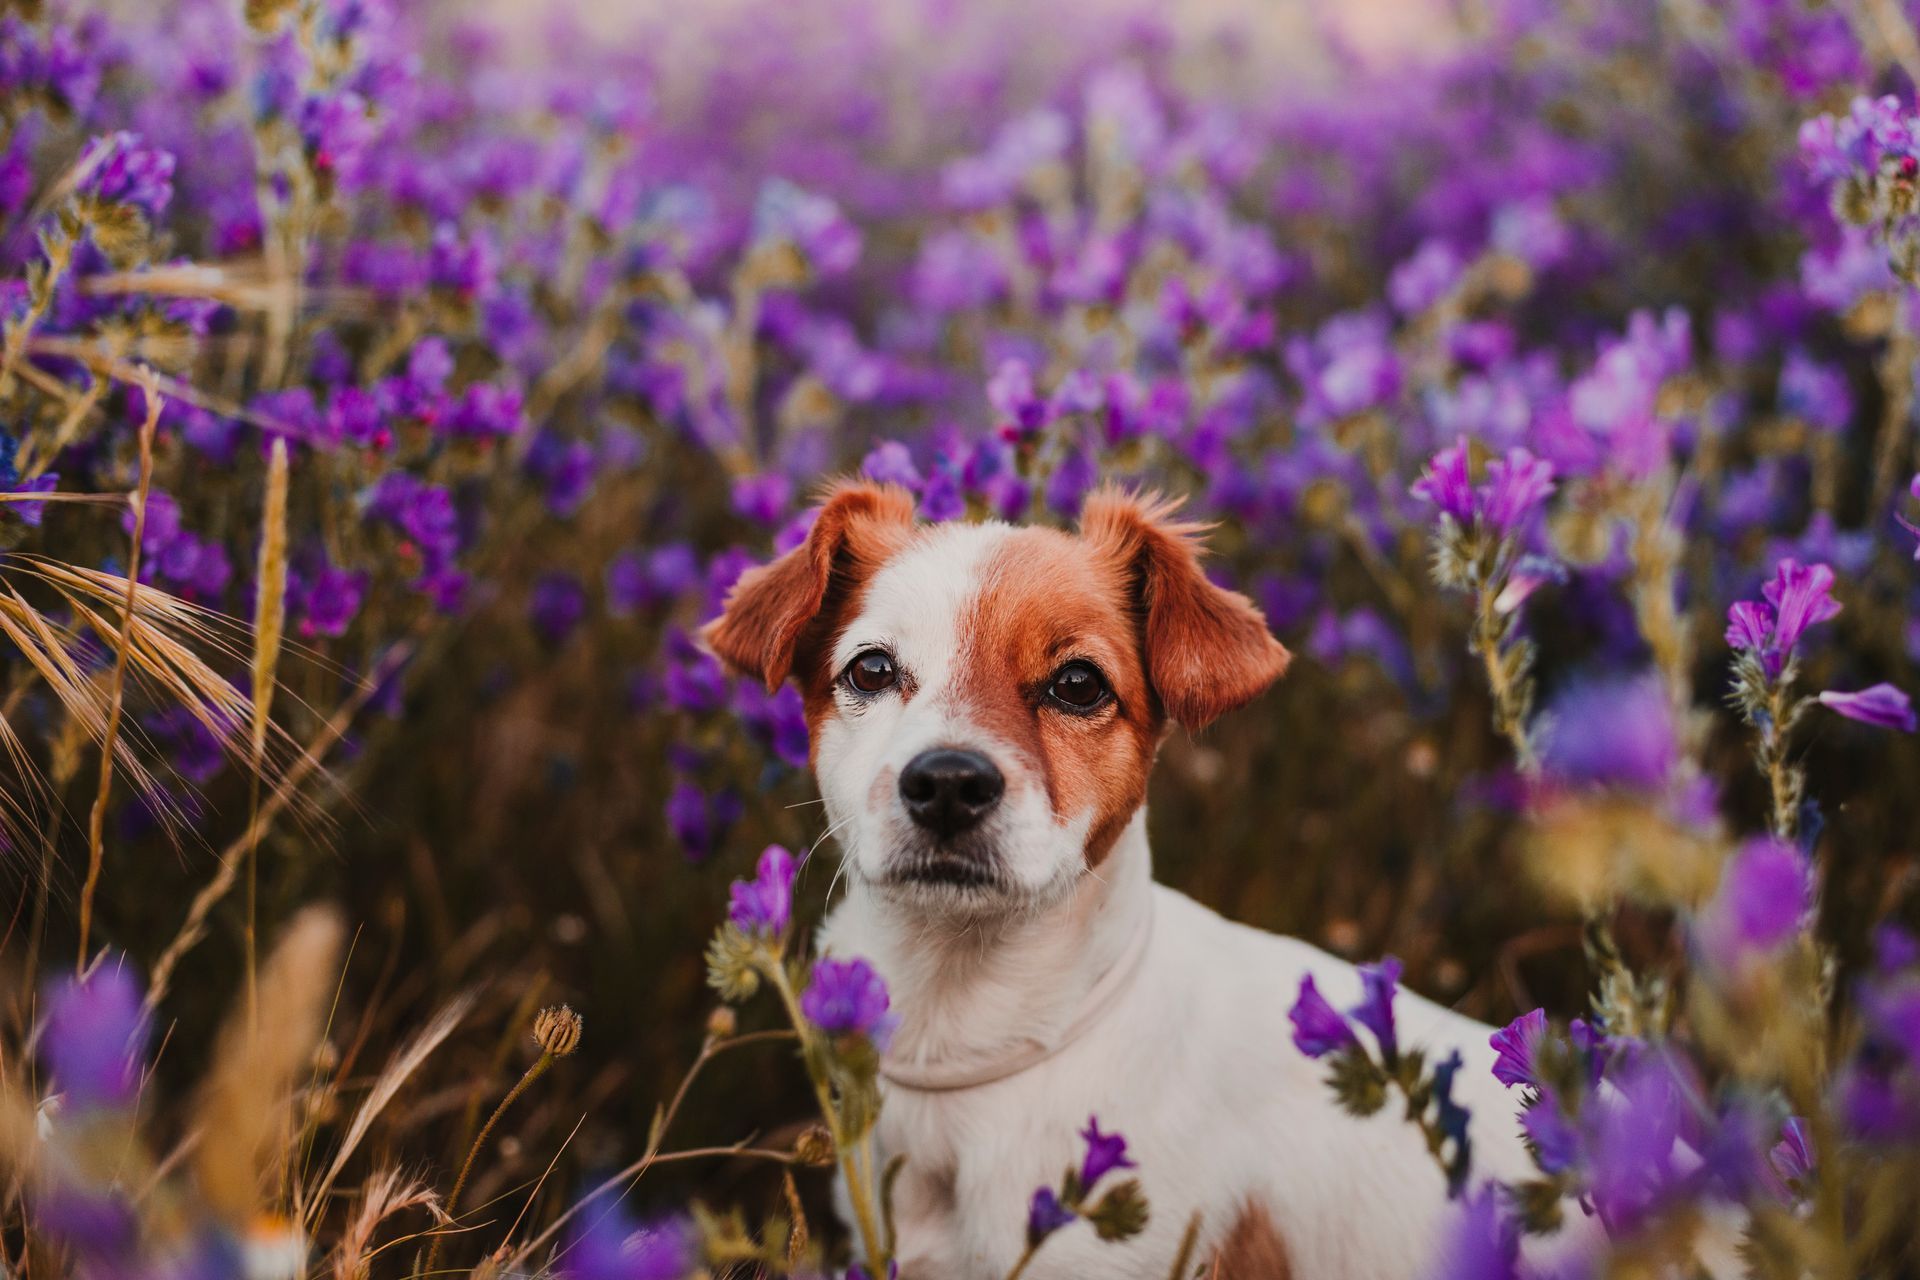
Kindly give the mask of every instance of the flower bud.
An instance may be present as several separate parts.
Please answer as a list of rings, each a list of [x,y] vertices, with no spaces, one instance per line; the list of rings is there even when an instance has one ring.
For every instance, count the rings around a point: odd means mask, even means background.
[[[582,1018],[567,1005],[544,1008],[536,1017],[533,1030],[534,1038],[544,1052],[557,1058],[569,1055],[578,1047],[582,1032]]]
[[[793,1151],[795,1157],[802,1164],[813,1167],[827,1167],[833,1164],[835,1156],[834,1142],[830,1131],[822,1124],[813,1124],[801,1132],[795,1141]]]
[[[728,1039],[737,1033],[737,1017],[733,1008],[723,1005],[714,1008],[709,1015],[706,1025],[706,1035],[715,1040]]]

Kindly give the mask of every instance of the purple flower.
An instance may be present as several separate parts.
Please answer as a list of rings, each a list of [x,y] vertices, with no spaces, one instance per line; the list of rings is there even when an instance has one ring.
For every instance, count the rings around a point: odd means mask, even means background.
[[[1578,1130],[1563,1109],[1559,1099],[1552,1091],[1543,1088],[1537,1101],[1521,1113],[1522,1132],[1533,1145],[1539,1167],[1547,1174],[1558,1174],[1574,1168],[1580,1160],[1581,1138]]]
[[[1818,695],[1818,700],[1828,708],[1847,718],[1878,727],[1912,733],[1917,727],[1916,713],[1907,694],[1890,684],[1884,682],[1856,692],[1824,691]]]
[[[1680,755],[1669,700],[1658,676],[1650,675],[1588,679],[1574,684],[1550,703],[1538,741],[1544,775],[1568,785],[1622,786],[1653,791],[1665,786]]]
[[[107,963],[84,979],[63,978],[48,993],[41,1051],[50,1075],[74,1108],[119,1107],[131,1102],[139,1086],[148,1032],[140,984],[128,965]]]
[[[1488,1184],[1463,1201],[1461,1211],[1446,1240],[1434,1280],[1520,1280],[1519,1257],[1519,1226],[1502,1211],[1500,1195],[1494,1186]]]
[[[1718,972],[1733,973],[1751,956],[1773,950],[1795,935],[1810,908],[1812,889],[1810,868],[1796,848],[1772,837],[1758,837],[1745,842],[1724,867],[1719,887],[1695,921],[1694,938],[1707,960]]]
[[[889,995],[884,981],[863,958],[841,960],[825,956],[814,964],[809,983],[800,1000],[802,1012],[817,1027],[832,1036],[861,1035],[869,1038],[884,1051],[897,1019],[889,1012]]]
[[[1495,1078],[1509,1087],[1524,1086],[1539,1088],[1541,1083],[1536,1070],[1535,1056],[1546,1034],[1547,1020],[1544,1009],[1536,1009],[1520,1016],[1490,1037],[1489,1043],[1497,1055],[1492,1071]]]
[[[533,627],[549,645],[557,647],[564,643],[584,618],[587,610],[587,598],[585,589],[578,579],[566,573],[546,573],[537,578],[531,593],[528,608]]]
[[[742,932],[763,937],[773,937],[785,933],[791,918],[793,884],[798,864],[791,853],[781,845],[767,846],[759,859],[755,878],[751,880],[736,880],[731,884],[729,921]]]
[[[321,568],[305,588],[299,606],[304,615],[300,624],[302,634],[308,636],[319,635],[336,637],[344,635],[360,609],[370,578],[368,572],[343,569],[329,565]]]
[[[1397,1034],[1395,1022],[1394,1005],[1398,981],[1402,972],[1401,962],[1395,957],[1387,956],[1377,963],[1359,966],[1363,994],[1362,1001],[1350,1011],[1350,1016],[1373,1034],[1385,1059],[1390,1063],[1398,1056]]]
[[[916,493],[920,492],[924,482],[907,446],[897,441],[889,440],[882,442],[866,455],[861,464],[861,473],[876,482],[896,484]]]
[[[681,779],[670,791],[665,808],[666,817],[672,833],[690,861],[699,862],[710,856],[728,827],[739,817],[742,807],[739,797],[730,790],[722,789],[710,795],[693,782]]]
[[[683,1280],[700,1262],[699,1234],[692,1221],[681,1217],[668,1218],[643,1227],[634,1223],[619,1202],[587,1205],[577,1214],[580,1225],[560,1255],[554,1272],[567,1280]]]
[[[1804,350],[1794,348],[1784,360],[1779,378],[1778,399],[1781,411],[1800,419],[1816,430],[1830,433],[1844,431],[1853,416],[1853,397],[1844,371],[1835,366],[1813,360]]]
[[[781,241],[789,244],[803,256],[814,275],[822,278],[843,274],[857,264],[863,247],[860,232],[844,217],[838,205],[829,198],[803,190],[790,182],[775,179],[762,186],[754,211],[755,239],[763,241]]]
[[[1841,605],[1830,597],[1835,575],[1826,564],[1804,565],[1789,557],[1778,562],[1775,577],[1763,587],[1764,602],[1740,601],[1730,608],[1726,639],[1731,648],[1754,655],[1770,679],[1777,679],[1809,626],[1830,620],[1841,611]]]
[[[1808,1187],[1817,1164],[1809,1126],[1803,1118],[1796,1116],[1789,1118],[1782,1127],[1780,1140],[1769,1151],[1769,1163],[1778,1176],[1790,1186]]]
[[[1127,1155],[1127,1140],[1118,1133],[1103,1133],[1099,1130],[1097,1117],[1090,1115],[1088,1126],[1079,1133],[1088,1145],[1079,1176],[1079,1184],[1082,1194],[1088,1193],[1105,1174],[1115,1169],[1128,1169],[1138,1167]]]
[[[1035,1190],[1031,1198],[1027,1229],[1027,1238],[1030,1246],[1037,1245],[1058,1230],[1072,1223],[1076,1217],[1074,1212],[1062,1205],[1052,1188],[1043,1186]]]
[[[1352,1028],[1319,991],[1311,974],[1302,977],[1297,998],[1289,1014],[1294,1027],[1293,1042],[1306,1056],[1317,1059],[1335,1053],[1358,1047],[1359,1041]]]
[[[1476,498],[1470,474],[1469,452],[1466,440],[1463,436],[1452,446],[1441,450],[1431,458],[1421,476],[1409,490],[1413,497],[1432,503],[1443,514],[1463,526],[1471,524],[1476,513]]]
[[[1511,533],[1522,525],[1555,490],[1552,463],[1536,457],[1524,448],[1517,446],[1509,450],[1505,458],[1492,460],[1487,467],[1487,480],[1478,493],[1478,504],[1488,525],[1499,534]]]
[[[1009,357],[999,365],[987,386],[987,399],[1008,431],[1016,435],[1028,435],[1044,427],[1051,419],[1050,404],[1037,394],[1031,369],[1025,361]]]
[[[91,139],[78,164],[86,175],[82,189],[105,202],[132,205],[153,219],[165,211],[173,195],[172,179],[176,163],[173,154],[146,146],[138,134],[122,131]]]
[[[763,525],[776,525],[783,519],[792,502],[794,482],[784,474],[772,471],[738,478],[733,481],[732,496],[734,511]]]

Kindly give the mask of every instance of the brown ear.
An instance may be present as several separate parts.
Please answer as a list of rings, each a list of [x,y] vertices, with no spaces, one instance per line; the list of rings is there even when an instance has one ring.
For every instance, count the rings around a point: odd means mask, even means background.
[[[842,482],[827,492],[805,543],[768,564],[744,572],[731,591],[721,615],[702,628],[701,637],[714,654],[736,672],[758,676],[773,692],[793,670],[796,647],[809,624],[822,614],[831,590],[870,575],[897,547],[914,522],[914,501],[905,489],[862,482]]]
[[[1180,501],[1104,488],[1087,498],[1080,521],[1081,535],[1132,568],[1144,619],[1144,656],[1149,679],[1168,717],[1194,732],[1255,698],[1286,670],[1291,655],[1269,632],[1263,615],[1248,597],[1213,584],[1203,573],[1199,559],[1205,526],[1174,520]]]

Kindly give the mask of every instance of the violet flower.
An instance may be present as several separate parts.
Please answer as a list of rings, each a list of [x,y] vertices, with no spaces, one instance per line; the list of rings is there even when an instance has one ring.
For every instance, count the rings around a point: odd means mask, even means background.
[[[1316,1059],[1360,1046],[1358,1038],[1350,1025],[1318,990],[1314,977],[1310,973],[1301,979],[1298,995],[1289,1015],[1294,1027],[1293,1042],[1308,1057]]]
[[[1088,1193],[1105,1174],[1116,1169],[1129,1169],[1138,1167],[1127,1155],[1127,1140],[1118,1133],[1101,1133],[1096,1117],[1090,1115],[1088,1126],[1079,1133],[1086,1143],[1087,1148],[1079,1174],[1079,1186],[1082,1194]]]
[[[781,845],[773,844],[764,850],[758,862],[755,877],[750,880],[735,880],[730,887],[729,919],[735,927],[750,935],[771,938],[785,933],[791,921],[793,883],[799,865],[792,854]]]
[[[857,957],[843,960],[825,956],[814,964],[809,983],[800,1000],[802,1013],[818,1028],[832,1036],[860,1035],[870,1038],[883,1052],[898,1020],[890,1012],[887,986],[866,960]]]
[[[1389,956],[1376,963],[1359,966],[1359,972],[1363,993],[1362,1001],[1350,1011],[1350,1016],[1373,1034],[1386,1061],[1391,1064],[1399,1057],[1394,1009],[1398,981],[1402,972],[1401,962],[1395,957]]]
[[[1883,682],[1856,692],[1824,691],[1818,695],[1818,702],[1847,718],[1878,727],[1912,733],[1920,723],[1908,695],[1894,686]]]
[[[1496,1060],[1491,1070],[1495,1078],[1509,1087],[1524,1086],[1538,1089],[1541,1083],[1536,1067],[1535,1057],[1546,1034],[1547,1020],[1545,1010],[1537,1008],[1517,1018],[1489,1037],[1489,1044],[1496,1052]]]
[[[132,1101],[139,1085],[148,1033],[141,986],[128,966],[107,961],[84,979],[68,977],[57,981],[48,993],[41,1049],[50,1076],[75,1109],[122,1107]]]
[[[1062,1204],[1052,1188],[1043,1186],[1034,1190],[1030,1203],[1027,1225],[1027,1240],[1030,1247],[1035,1247],[1057,1231],[1075,1221],[1077,1214]]]

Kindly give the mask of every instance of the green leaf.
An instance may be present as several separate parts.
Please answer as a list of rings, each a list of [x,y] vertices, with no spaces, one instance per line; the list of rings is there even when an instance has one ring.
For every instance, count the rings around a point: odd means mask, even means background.
[[[1124,1241],[1144,1231],[1149,1219],[1149,1208],[1138,1179],[1129,1179],[1114,1186],[1084,1215],[1093,1225],[1100,1239],[1110,1242]]]

